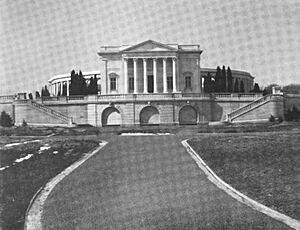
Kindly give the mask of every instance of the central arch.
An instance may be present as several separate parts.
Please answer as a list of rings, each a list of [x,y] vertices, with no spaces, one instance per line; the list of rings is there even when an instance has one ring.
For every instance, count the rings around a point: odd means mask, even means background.
[[[119,110],[113,107],[107,107],[102,113],[101,122],[102,120],[102,126],[117,125],[121,125],[121,115]]]
[[[143,108],[140,113],[140,124],[143,125],[155,125],[160,123],[160,117],[158,109],[152,106],[148,106],[144,108]]]
[[[179,112],[179,124],[184,125],[193,125],[197,124],[197,111],[193,106],[187,105],[183,107],[182,107]]]

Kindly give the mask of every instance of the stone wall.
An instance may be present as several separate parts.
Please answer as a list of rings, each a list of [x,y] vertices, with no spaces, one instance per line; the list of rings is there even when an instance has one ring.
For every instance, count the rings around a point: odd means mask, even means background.
[[[258,121],[263,120],[267,121],[269,120],[271,116],[277,118],[281,117],[282,119],[284,116],[284,109],[283,102],[284,104],[283,98],[279,96],[280,97],[272,97],[272,99],[264,104],[253,109],[238,117],[233,120],[233,122],[252,121]]]
[[[15,104],[15,125],[22,125],[23,120],[25,120],[27,124],[32,125],[68,125],[68,123],[56,117],[42,111],[26,103],[22,104]]]
[[[186,92],[192,92],[197,93],[201,92],[201,81],[200,64],[200,59],[199,55],[195,54],[180,54],[178,58],[178,63],[177,61],[179,71],[179,75],[177,78],[179,82],[179,91]],[[191,73],[192,79],[192,89],[190,90],[185,88],[185,73]]]
[[[87,124],[88,118],[87,111],[87,104],[76,104],[78,105],[71,104],[67,106],[65,105],[55,105],[51,104],[53,105],[48,105],[49,107],[50,108],[56,111],[66,115],[70,117],[72,117],[73,122],[77,124]]]
[[[88,124],[99,127],[110,124],[126,126],[145,124],[149,121],[149,124],[170,124],[189,123],[203,123],[213,121],[225,121],[227,114],[252,102],[255,98],[247,95],[241,96],[216,95],[213,97],[204,96],[187,98],[181,97],[172,97],[172,94],[164,96],[156,97],[153,95],[152,101],[150,96],[143,98],[141,94],[135,97],[105,97],[90,96],[81,100],[72,101],[64,100],[53,101],[49,100],[44,102],[38,101],[45,106],[60,113],[72,118],[73,122],[77,124]],[[56,124],[67,123],[36,108],[27,103],[22,104],[17,101],[13,103],[0,103],[0,108],[4,108],[9,113],[13,114],[13,108],[15,108],[16,124],[21,124],[24,119],[27,123],[42,124]],[[233,120],[236,121],[261,120],[267,120],[272,115],[275,117],[283,117],[284,109],[282,96],[272,96],[272,100],[252,109]],[[299,103],[299,97],[290,97],[285,99],[285,106]]]

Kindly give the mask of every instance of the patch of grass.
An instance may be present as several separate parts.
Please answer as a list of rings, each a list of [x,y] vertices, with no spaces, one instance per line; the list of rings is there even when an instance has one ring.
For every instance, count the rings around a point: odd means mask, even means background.
[[[300,137],[300,133],[283,132],[281,133],[238,134],[218,135],[211,135],[192,139],[189,142],[194,149],[216,174],[226,182],[238,190],[259,202],[267,206],[294,218],[300,219],[297,192],[299,189],[297,179],[297,169],[299,169]]]
[[[50,127],[38,127],[22,126],[18,126],[16,127],[12,127],[8,128],[0,127],[0,136],[46,136],[54,132],[54,128]]]
[[[19,229],[23,229],[25,213],[31,199],[40,187],[44,185],[52,178],[64,169],[83,156],[83,154],[98,146],[99,142],[96,137],[87,137],[83,138],[77,137],[66,137],[58,136],[51,138],[45,139],[41,142],[35,143],[30,143],[16,146],[9,148],[4,148],[0,150],[1,158],[1,166],[11,165],[10,167],[0,172],[2,179],[1,188],[1,225],[3,230]],[[17,159],[25,156],[28,154],[35,154],[30,159],[14,165],[11,164]],[[39,152],[40,147],[45,145],[51,148]]]

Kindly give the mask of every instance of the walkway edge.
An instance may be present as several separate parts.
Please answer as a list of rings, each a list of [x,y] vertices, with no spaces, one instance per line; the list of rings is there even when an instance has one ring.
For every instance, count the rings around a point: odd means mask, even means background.
[[[277,220],[278,221],[282,222],[295,229],[300,230],[300,221],[297,220],[276,211],[252,199],[238,191],[222,180],[214,173],[202,159],[195,151],[187,142],[187,140],[183,140],[185,141],[182,141],[183,146],[185,147],[187,151],[196,162],[200,169],[202,169],[206,175],[209,180],[232,197],[240,202],[241,202],[252,208],[257,211],[261,212]]]
[[[42,230],[42,226],[41,219],[43,210],[43,206],[47,198],[56,185],[77,168],[87,160],[95,154],[107,144],[109,142],[103,141],[102,140],[99,147],[98,147],[90,153],[87,154],[83,157],[68,167],[49,181],[45,186],[40,188],[36,193],[32,199],[26,212],[25,217],[24,230]]]

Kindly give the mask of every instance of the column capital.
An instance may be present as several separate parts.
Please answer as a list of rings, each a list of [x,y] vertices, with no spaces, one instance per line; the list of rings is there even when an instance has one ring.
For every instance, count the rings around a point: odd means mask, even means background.
[[[142,58],[143,60],[143,62],[147,62],[148,58]]]
[[[129,58],[128,57],[124,57],[123,59],[126,63],[127,62]]]
[[[135,63],[138,59],[139,58],[132,58]]]
[[[177,57],[172,57],[172,60],[175,61],[177,60]]]
[[[162,57],[162,60],[166,61],[168,57]]]

